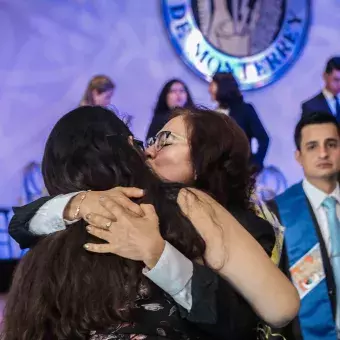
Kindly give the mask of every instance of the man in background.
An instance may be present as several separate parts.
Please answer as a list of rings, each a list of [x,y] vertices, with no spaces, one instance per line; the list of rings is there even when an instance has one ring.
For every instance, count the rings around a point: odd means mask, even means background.
[[[323,77],[325,84],[324,89],[318,94],[312,98],[302,103],[302,116],[310,114],[313,112],[320,111],[327,112],[331,114],[336,118],[339,123],[340,119],[340,56],[336,56],[328,60]]]
[[[295,129],[296,159],[302,167],[304,172],[304,177],[303,181],[292,186],[270,203],[271,207],[285,227],[285,239],[281,267],[291,279],[299,293],[301,301],[301,307],[297,318],[286,329],[287,339],[300,340],[335,340],[340,339],[340,190],[338,180],[338,175],[340,168],[340,131],[338,123],[335,117],[326,112],[316,112],[302,117]]]

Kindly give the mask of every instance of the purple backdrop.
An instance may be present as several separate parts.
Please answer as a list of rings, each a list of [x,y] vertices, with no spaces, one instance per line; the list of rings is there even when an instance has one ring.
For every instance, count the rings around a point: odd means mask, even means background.
[[[164,82],[171,77],[179,77],[188,83],[197,103],[211,105],[207,91],[207,84],[191,72],[177,56],[169,41],[163,25],[159,0],[60,0],[56,1],[36,0],[0,0],[0,30],[1,38],[0,67],[0,205],[16,204],[21,193],[22,170],[27,163],[33,160],[40,161],[45,141],[52,126],[63,113],[77,105],[89,78],[98,73],[105,73],[112,77],[118,86],[112,102],[122,111],[134,115],[133,131],[143,139],[158,92]],[[266,163],[279,166],[287,176],[289,184],[301,178],[301,172],[294,160],[293,151],[292,131],[298,116],[301,101],[317,92],[321,85],[321,76],[325,61],[330,55],[340,53],[339,36],[340,2],[336,0],[314,0],[313,23],[306,48],[298,61],[283,79],[264,89],[246,94],[246,99],[254,103],[272,139]]]

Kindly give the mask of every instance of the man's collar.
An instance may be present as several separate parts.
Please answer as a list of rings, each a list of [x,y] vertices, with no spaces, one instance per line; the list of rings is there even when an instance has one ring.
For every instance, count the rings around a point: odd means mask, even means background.
[[[334,100],[334,96],[333,93],[332,93],[326,88],[325,87],[322,91],[322,92],[324,96],[327,100]],[[340,94],[339,95],[338,93],[337,98],[340,99]]]
[[[305,178],[303,181],[303,188],[310,202],[314,209],[318,209],[326,198],[330,196],[330,197],[334,197],[337,201],[339,204],[340,202],[340,192],[339,183],[336,184],[336,188],[334,190],[331,194],[328,194],[321,190],[316,187],[312,184]]]

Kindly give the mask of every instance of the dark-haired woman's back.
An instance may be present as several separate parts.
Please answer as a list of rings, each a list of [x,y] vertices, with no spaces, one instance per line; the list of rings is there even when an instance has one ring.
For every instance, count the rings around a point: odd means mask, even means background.
[[[79,223],[63,231],[49,235],[39,241],[37,245],[28,252],[21,261],[14,278],[5,312],[4,339],[16,340],[75,339],[89,339],[93,340],[116,339],[205,339],[202,335],[198,336],[196,331],[190,327],[189,323],[180,317],[175,302],[156,286],[140,274],[144,264],[121,258],[115,255],[90,253],[83,248],[83,243],[97,241],[86,232],[84,223]],[[19,320],[14,320],[13,315],[21,315]],[[131,282],[132,277],[138,277],[137,282]],[[13,318],[7,318],[9,312]],[[16,338],[14,334],[22,334]]]

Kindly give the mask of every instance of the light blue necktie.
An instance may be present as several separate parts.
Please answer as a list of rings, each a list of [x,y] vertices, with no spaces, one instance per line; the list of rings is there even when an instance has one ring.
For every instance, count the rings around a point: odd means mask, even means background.
[[[336,314],[336,323],[339,337],[340,333],[340,224],[339,219],[336,212],[336,206],[337,202],[335,198],[331,197],[327,197],[322,204],[325,207],[326,211],[329,229],[330,233],[331,245],[331,251],[330,258],[333,270],[333,273],[336,286],[337,303]]]

